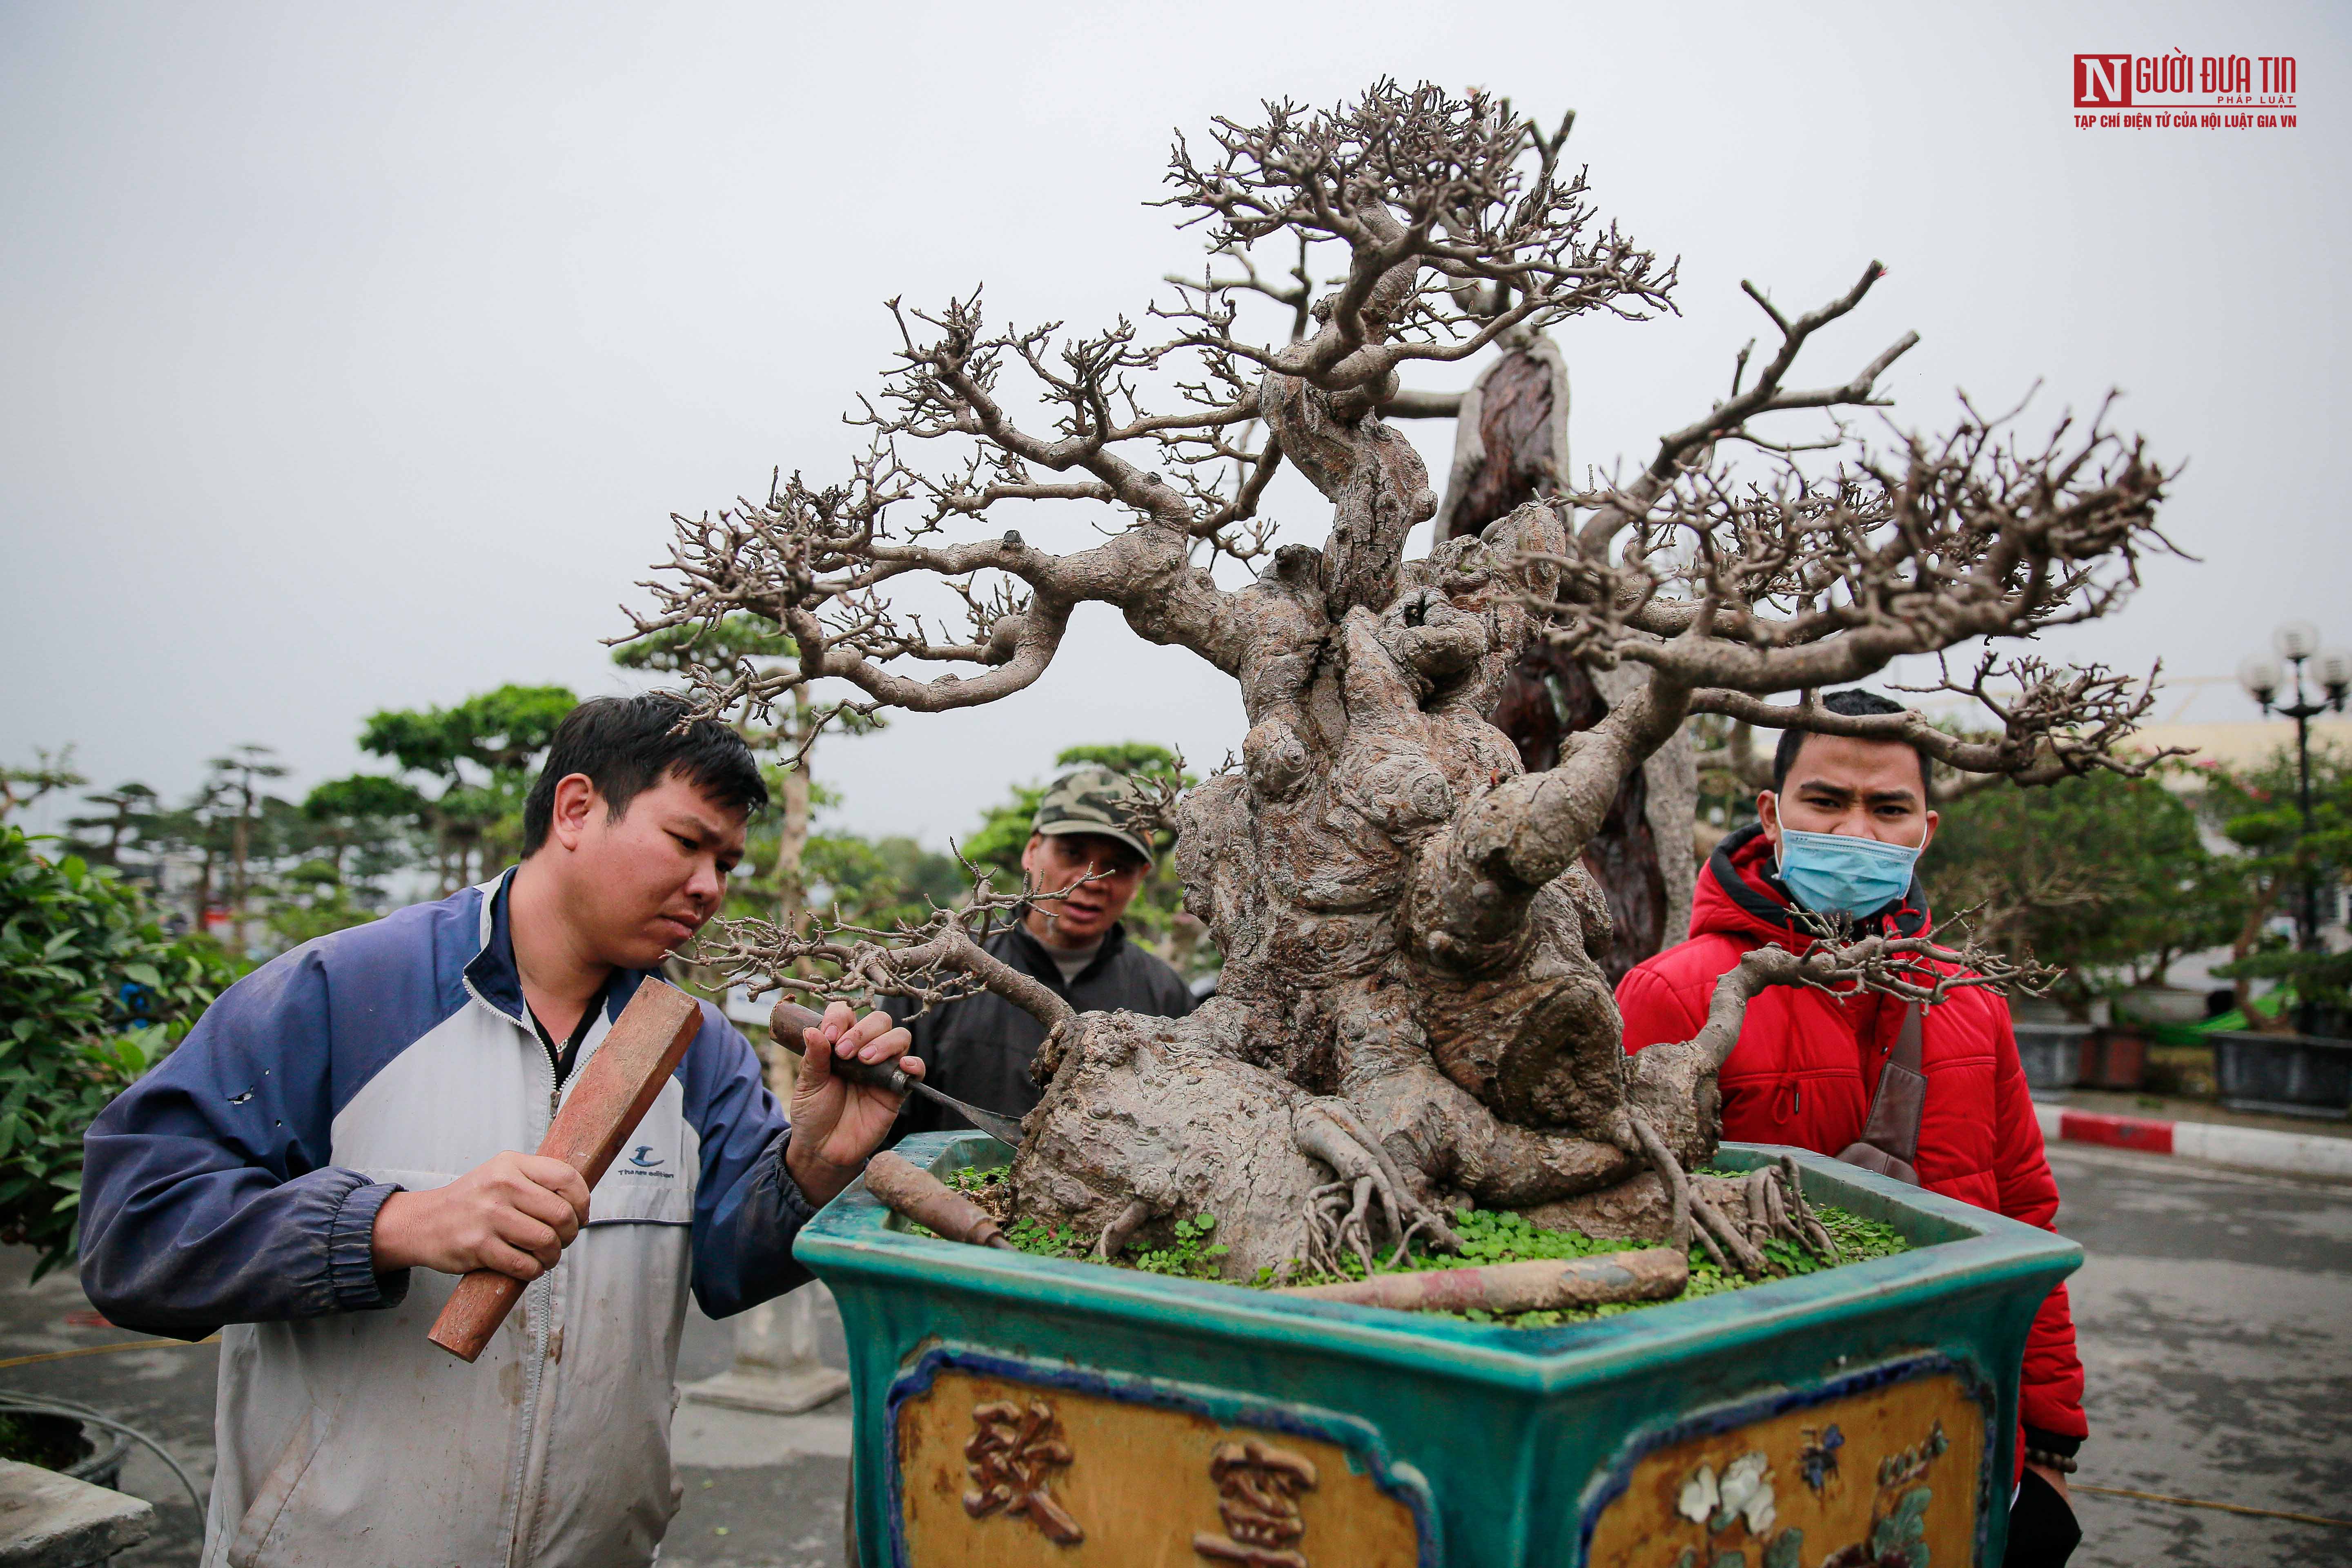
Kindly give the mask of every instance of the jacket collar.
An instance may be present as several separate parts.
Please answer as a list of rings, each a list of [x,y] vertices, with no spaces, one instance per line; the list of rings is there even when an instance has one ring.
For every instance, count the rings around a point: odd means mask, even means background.
[[[464,968],[466,987],[476,998],[526,1030],[531,1026],[520,988],[519,970],[514,957],[507,895],[517,868],[509,868],[476,889],[480,895],[478,951]]]
[[[1692,933],[1715,932],[1742,934],[1787,945],[1806,946],[1824,934],[1811,913],[1794,899],[1774,868],[1771,845],[1759,824],[1750,824],[1729,835],[1716,847],[1700,876],[1694,904]],[[1857,933],[1907,937],[1927,934],[1933,925],[1925,889],[1916,875],[1903,900],[1855,923]]]
[[[1066,983],[1051,952],[1030,932],[1023,921],[1009,927],[1013,946],[1027,973],[1059,990],[1068,990],[1094,976],[1114,959],[1127,942],[1123,921],[1115,921],[1105,936],[1092,961],[1076,978]]]
[[[518,868],[511,867],[475,889],[481,895],[477,952],[466,965],[462,973],[467,989],[478,999],[527,1031],[534,1028],[521,989],[512,941],[509,893]],[[609,977],[601,996],[608,1020],[615,1018],[649,972],[618,969]]]

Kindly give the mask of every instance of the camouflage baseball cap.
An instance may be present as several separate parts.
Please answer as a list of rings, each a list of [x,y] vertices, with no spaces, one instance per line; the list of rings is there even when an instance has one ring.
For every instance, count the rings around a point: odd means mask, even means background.
[[[1129,815],[1142,798],[1134,783],[1123,773],[1103,766],[1088,766],[1073,771],[1055,781],[1044,795],[1033,820],[1033,832],[1042,836],[1094,834],[1110,837],[1135,849],[1149,864],[1154,856],[1148,839],[1128,825]]]

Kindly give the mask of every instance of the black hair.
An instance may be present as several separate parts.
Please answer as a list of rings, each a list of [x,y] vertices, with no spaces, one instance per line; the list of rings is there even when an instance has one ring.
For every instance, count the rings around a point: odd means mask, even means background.
[[[1905,713],[1906,708],[1884,697],[1856,688],[1828,694],[1821,700],[1820,708],[1832,714],[1849,717]],[[1794,729],[1781,731],[1774,756],[1773,788],[1776,794],[1781,791],[1809,731]],[[1920,764],[1923,805],[1931,803],[1930,760],[1925,750],[1910,745]]]
[[[527,797],[523,813],[523,857],[528,858],[543,845],[551,826],[557,783],[572,773],[586,775],[606,803],[611,819],[619,820],[637,795],[674,772],[723,805],[751,813],[764,807],[770,799],[754,757],[741,737],[723,723],[708,718],[678,730],[688,705],[674,695],[659,692],[630,697],[601,697],[578,704],[560,722],[542,767]]]

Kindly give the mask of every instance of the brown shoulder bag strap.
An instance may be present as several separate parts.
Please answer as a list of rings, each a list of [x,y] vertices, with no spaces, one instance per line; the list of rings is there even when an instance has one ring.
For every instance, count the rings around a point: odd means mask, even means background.
[[[1882,1069],[1861,1140],[1840,1153],[1840,1159],[1916,1185],[1919,1184],[1915,1166],[1925,1098],[1922,1011],[1917,1004],[1908,1004],[1898,1037]]]

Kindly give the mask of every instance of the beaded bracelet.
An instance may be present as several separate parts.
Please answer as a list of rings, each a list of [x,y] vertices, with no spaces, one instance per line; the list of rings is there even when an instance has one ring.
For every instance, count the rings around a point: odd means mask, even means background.
[[[2024,1459],[2027,1464],[2037,1466],[2063,1474],[2072,1474],[2077,1471],[2079,1466],[2075,1458],[2034,1448],[2029,1447],[2024,1450]]]

